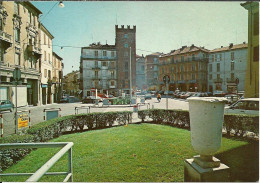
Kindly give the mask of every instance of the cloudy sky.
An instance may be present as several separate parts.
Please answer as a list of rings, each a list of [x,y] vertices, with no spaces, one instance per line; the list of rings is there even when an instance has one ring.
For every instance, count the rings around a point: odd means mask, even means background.
[[[238,44],[247,41],[247,11],[239,4],[242,2],[205,2],[201,1],[193,2],[156,1],[150,2],[130,1],[122,2],[79,1],[69,2],[64,2],[65,8],[59,8],[57,1],[46,2],[42,1],[40,2],[34,1],[33,4],[44,13],[41,16],[40,20],[54,36],[53,45],[54,51],[64,58],[64,75],[74,70],[78,70],[79,66],[81,47],[86,46],[93,42],[101,42],[101,44],[115,44],[115,24],[128,26],[136,25],[136,43],[138,55],[146,55],[155,52],[162,52],[167,53],[171,50],[180,48],[181,46],[194,44],[198,46],[203,46],[208,49],[217,48],[221,46],[226,46],[230,43]],[[60,45],[64,47],[61,51]]]

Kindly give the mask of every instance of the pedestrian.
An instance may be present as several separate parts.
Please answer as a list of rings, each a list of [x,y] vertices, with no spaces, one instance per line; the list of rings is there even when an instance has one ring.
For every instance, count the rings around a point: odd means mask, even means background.
[[[158,92],[157,99],[159,103],[161,99],[161,96]]]

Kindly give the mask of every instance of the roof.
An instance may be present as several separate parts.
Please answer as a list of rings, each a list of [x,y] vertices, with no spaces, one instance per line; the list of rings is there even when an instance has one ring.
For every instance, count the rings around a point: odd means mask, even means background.
[[[230,45],[226,47],[216,48],[210,51],[210,53],[217,52],[227,51],[239,49],[247,48],[249,46],[247,45],[249,44],[245,43],[234,45],[231,43]]]
[[[56,54],[58,53],[53,52],[53,56],[54,54],[58,59],[63,60],[63,58],[58,55]]]
[[[40,25],[40,29],[44,31],[52,40],[54,37],[45,26],[41,23],[38,25]]]
[[[159,56],[163,53],[157,52],[151,54],[147,55],[146,54],[146,58],[148,56]]]
[[[37,14],[38,12],[38,15],[43,13],[42,12],[30,2],[28,1],[24,1],[25,4],[28,5],[28,6],[36,11]]]
[[[195,52],[197,51],[210,52],[210,50],[203,48],[205,47],[200,47],[192,45],[190,46],[183,46],[180,48],[176,50],[173,50],[169,53],[161,55],[160,57],[165,57],[174,55],[178,55],[182,54]]]
[[[93,43],[91,44],[87,47],[82,47],[82,49],[86,48],[87,49],[116,49],[115,45],[109,45],[107,44],[103,45],[99,43],[95,44],[96,43]]]

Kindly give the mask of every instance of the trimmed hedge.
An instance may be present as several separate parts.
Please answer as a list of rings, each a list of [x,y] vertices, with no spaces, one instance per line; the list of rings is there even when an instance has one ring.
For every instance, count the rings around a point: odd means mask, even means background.
[[[82,114],[66,116],[42,122],[32,126],[31,128],[27,130],[21,135],[11,135],[0,139],[0,143],[15,143],[38,142],[44,142],[62,135],[63,132],[70,130],[73,132],[79,130],[77,129],[83,130],[86,124],[88,129],[99,128],[111,127],[116,121],[120,125],[128,123],[131,123],[132,119],[132,112],[128,111],[124,111],[120,112],[94,113]],[[0,172],[9,167],[21,159],[31,151],[31,149],[12,149],[10,150],[0,150]]]
[[[148,117],[152,119],[154,123],[165,124],[181,127],[181,128],[185,127],[189,128],[190,126],[189,112],[188,111],[180,110],[172,110],[156,109],[153,109],[149,110],[142,110],[138,111],[138,118],[140,118],[143,123],[147,117],[148,119]],[[236,114],[225,114],[224,117],[223,127],[227,130],[227,135],[231,135],[231,131],[235,131],[235,135],[243,135],[247,132],[252,132],[256,134],[258,137],[259,133],[259,116],[254,115]]]
[[[173,110],[155,109],[151,109],[147,110],[142,110],[138,111],[138,118],[140,118],[143,123],[146,118],[150,118],[152,119],[154,123],[161,124],[167,124],[173,126],[177,126],[183,128],[189,128],[190,124],[189,116],[189,112],[188,111],[180,110]]]

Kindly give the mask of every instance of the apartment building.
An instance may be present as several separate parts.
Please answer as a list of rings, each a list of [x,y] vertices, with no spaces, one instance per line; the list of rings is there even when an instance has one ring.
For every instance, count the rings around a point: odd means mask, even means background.
[[[41,95],[41,103],[44,105],[53,103],[54,97],[54,87],[52,83],[53,73],[53,69],[52,46],[52,40],[54,37],[43,24],[40,24],[39,27],[40,33],[41,47],[42,55],[40,64],[41,78],[41,89],[40,87]]]
[[[179,49],[173,50],[169,53],[161,55],[159,58],[159,82],[158,86],[159,90],[166,90],[165,86],[163,82],[163,78],[166,74],[170,77],[169,90],[173,91],[177,89],[181,91],[200,91],[202,92],[207,91],[207,73],[208,55],[209,51],[203,47],[198,47],[193,44],[190,46],[183,46]]]
[[[21,69],[21,79],[18,85],[18,106],[33,105],[40,105],[40,84],[41,80],[40,75],[39,64],[41,56],[41,49],[39,33],[39,16],[42,12],[29,2],[27,1],[0,1],[0,62],[1,84],[0,82],[1,99],[8,99],[15,103],[15,92],[13,80],[14,80],[13,75],[14,68],[17,67]]]
[[[146,88],[148,90],[157,90],[158,78],[158,71],[159,57],[162,53],[157,52],[149,55],[146,55],[145,60],[145,70]]]
[[[63,94],[63,72],[64,64],[62,62],[63,58],[58,55],[57,53],[53,52],[52,53],[52,85],[54,92],[53,100],[55,103],[59,101],[61,98]]]
[[[95,95],[95,90],[97,89],[99,93],[103,93],[107,94],[118,95],[118,85],[117,81],[118,77],[118,69],[117,71],[118,62],[117,53],[115,45],[109,45],[107,44],[103,45],[99,43],[94,43],[86,47],[81,47],[80,74],[80,78],[81,84],[80,89],[83,90],[83,97]]]
[[[248,51],[247,50],[248,45],[244,42],[241,44],[234,45],[232,42],[229,46],[217,48],[210,51],[209,55],[208,72],[208,90],[213,93],[216,91],[223,91],[226,93],[235,93],[238,91],[245,91],[245,79],[246,75],[247,55]]]

